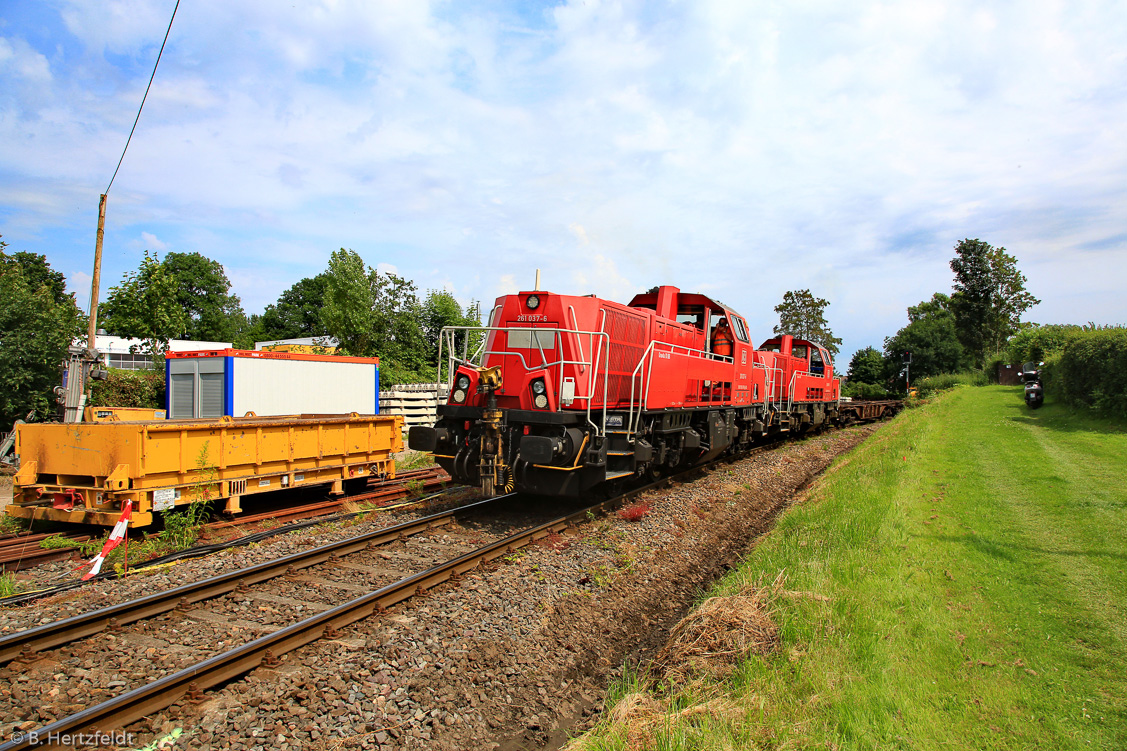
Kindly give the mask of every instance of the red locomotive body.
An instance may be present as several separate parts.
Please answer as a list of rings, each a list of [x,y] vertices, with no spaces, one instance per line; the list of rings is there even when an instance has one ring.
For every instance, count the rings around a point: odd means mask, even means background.
[[[666,285],[654,293],[637,295],[628,306],[588,296],[566,296],[537,291],[499,297],[486,327],[450,327],[444,330],[440,357],[451,391],[434,427],[411,427],[409,447],[434,453],[438,462],[459,482],[481,486],[486,495],[512,490],[553,495],[575,495],[603,483],[643,475],[652,477],[745,449],[775,433],[806,430],[838,419],[839,386],[827,351],[813,343],[782,335],[755,349],[741,315],[704,295],[685,293]]]

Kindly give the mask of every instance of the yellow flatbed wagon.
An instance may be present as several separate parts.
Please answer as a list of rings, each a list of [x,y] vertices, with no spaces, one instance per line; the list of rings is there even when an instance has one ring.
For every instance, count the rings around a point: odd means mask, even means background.
[[[241,496],[292,487],[331,483],[333,492],[340,492],[348,481],[363,483],[370,477],[390,478],[396,476],[392,454],[402,450],[402,416],[352,415],[302,415],[234,418],[227,416],[217,418],[18,425],[15,448],[21,460],[7,514],[20,518],[114,525],[126,500],[133,500],[132,527],[151,525],[154,513],[204,499],[237,514]]]

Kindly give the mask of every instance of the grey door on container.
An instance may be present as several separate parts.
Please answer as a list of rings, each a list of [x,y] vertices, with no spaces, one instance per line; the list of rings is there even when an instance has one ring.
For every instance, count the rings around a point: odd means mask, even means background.
[[[169,401],[170,409],[169,418],[174,419],[194,418],[196,373],[173,373],[170,377],[170,385],[171,393]]]

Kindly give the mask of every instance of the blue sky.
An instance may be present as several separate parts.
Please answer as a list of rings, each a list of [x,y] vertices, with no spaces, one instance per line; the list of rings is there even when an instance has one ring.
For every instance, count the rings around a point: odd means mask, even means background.
[[[370,264],[470,301],[531,287],[537,267],[548,290],[621,300],[660,282],[711,294],[747,315],[757,342],[768,336],[784,291],[806,288],[831,302],[826,317],[843,342],[842,368],[855,348],[877,346],[906,322],[906,308],[950,288],[952,247],[964,237],[980,238],[1014,253],[1040,303],[1027,317],[1037,322],[1127,323],[1127,7],[1120,1],[1030,2],[608,2],[530,3],[184,0],[131,147],[109,196],[101,295],[138,265],[144,250],[198,252],[222,262],[247,312],[259,312],[298,279],[321,272],[335,248],[353,248]],[[0,233],[13,249],[45,253],[84,306],[88,302],[98,198],[114,172],[175,0],[0,1]]]

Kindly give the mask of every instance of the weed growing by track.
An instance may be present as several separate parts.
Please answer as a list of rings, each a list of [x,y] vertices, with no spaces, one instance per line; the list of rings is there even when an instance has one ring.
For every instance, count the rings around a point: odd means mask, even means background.
[[[0,575],[0,598],[11,596],[21,592],[21,587],[12,574],[5,572]]]
[[[1024,408],[1019,387],[957,388],[899,416],[827,473],[749,556],[747,563],[714,588],[713,595],[737,595],[785,571],[785,587],[771,607],[779,644],[771,654],[744,656],[722,674],[698,674],[682,686],[647,687],[637,678],[616,687],[607,701],[637,693],[631,722],[615,722],[613,710],[598,731],[573,745],[582,749],[703,748],[1119,749],[1127,746],[1127,520],[1122,457],[1127,455],[1127,429],[1049,404],[1035,413]],[[727,702],[724,712],[691,711],[717,701]],[[637,729],[647,711],[646,738]]]

